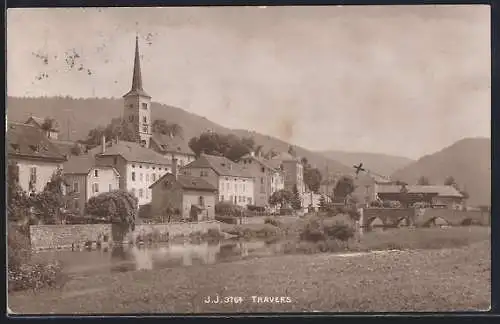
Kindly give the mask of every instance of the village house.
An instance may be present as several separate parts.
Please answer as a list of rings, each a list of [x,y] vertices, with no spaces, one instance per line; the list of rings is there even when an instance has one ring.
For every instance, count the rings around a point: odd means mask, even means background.
[[[465,200],[462,194],[452,186],[438,185],[408,185],[406,186],[408,196],[407,200],[411,203],[416,202],[423,202],[427,203],[434,208],[461,209],[465,208]],[[382,184],[378,183],[376,187],[376,195],[382,200],[402,201],[402,186],[394,184]]]
[[[172,166],[170,161],[160,154],[137,143],[117,140],[106,142],[105,138],[103,138],[101,145],[89,151],[95,158],[95,165],[101,167],[112,167],[117,170],[119,175],[119,189],[133,193],[138,199],[139,205],[144,205],[151,202],[151,191],[148,187],[165,174],[171,171]]]
[[[185,220],[194,221],[213,220],[215,217],[215,206],[217,198],[217,188],[209,183],[203,178],[180,174],[178,174],[177,166],[178,162],[174,159],[172,173],[168,173],[164,175],[149,187],[152,192],[151,211],[151,215],[155,216],[164,215],[168,213],[167,209],[174,210],[178,210],[181,218]]]
[[[17,165],[19,177],[19,183],[22,189],[27,192],[39,192],[43,190],[55,172],[62,167],[66,159],[57,148],[38,127],[29,124],[15,123],[8,123],[7,136],[7,153],[9,161],[14,161]]]
[[[83,215],[86,202],[92,197],[105,192],[110,192],[119,189],[119,180],[120,176],[117,170],[113,166],[100,165],[96,165],[94,156],[90,154],[70,157],[64,164],[64,176],[65,180],[68,185],[68,209],[76,211]]]
[[[196,155],[191,149],[186,141],[182,137],[178,136],[173,136],[172,134],[166,135],[165,134],[153,133],[151,139],[150,143],[150,147],[157,152],[172,160],[176,159],[178,161],[178,165],[182,167],[192,162],[196,159]]]
[[[48,139],[53,140],[58,140],[59,135],[59,131],[56,126],[57,125],[46,124],[46,120],[44,118],[34,117],[36,116],[31,116],[26,120],[25,124],[34,126],[40,129]]]
[[[254,194],[254,180],[252,176],[238,164],[224,157],[201,154],[198,159],[185,166],[182,170],[183,174],[202,178],[218,189],[218,201],[223,202],[229,202],[241,206],[253,205],[255,201]]]
[[[284,173],[281,169],[271,166],[266,160],[259,156],[256,156],[254,152],[244,155],[239,161],[240,166],[252,176],[254,180],[254,191],[255,205],[258,206],[264,207],[269,205],[269,197],[275,192],[284,189]]]
[[[306,191],[304,180],[304,171],[303,166],[299,158],[297,158],[288,153],[282,152],[268,161],[269,164],[275,168],[282,170],[284,173],[284,189],[291,192],[293,191],[293,187],[296,186],[298,191],[300,195],[304,194]]]

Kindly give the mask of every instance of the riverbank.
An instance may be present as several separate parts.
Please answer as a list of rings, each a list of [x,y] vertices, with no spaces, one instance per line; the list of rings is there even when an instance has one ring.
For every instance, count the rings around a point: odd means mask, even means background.
[[[344,257],[328,254],[280,256],[204,266],[197,266],[150,271],[139,271],[115,274],[106,274],[71,281],[61,290],[43,290],[35,295],[31,292],[21,292],[9,294],[9,306],[12,311],[20,313],[42,314],[139,313],[252,312],[353,311],[444,311],[487,310],[490,304],[490,241],[485,241],[456,249],[405,251],[391,252]],[[244,301],[238,304],[204,304],[205,297],[216,295],[244,297]],[[253,302],[252,296],[286,297],[275,302],[261,303]]]

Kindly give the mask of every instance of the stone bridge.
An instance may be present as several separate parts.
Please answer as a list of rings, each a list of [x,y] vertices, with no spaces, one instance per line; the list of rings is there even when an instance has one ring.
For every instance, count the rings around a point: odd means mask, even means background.
[[[490,213],[479,211],[465,211],[448,209],[428,208],[406,208],[365,208],[363,211],[363,227],[388,227],[409,225],[422,226],[431,226],[435,224],[455,226],[475,224],[480,225],[490,225]]]

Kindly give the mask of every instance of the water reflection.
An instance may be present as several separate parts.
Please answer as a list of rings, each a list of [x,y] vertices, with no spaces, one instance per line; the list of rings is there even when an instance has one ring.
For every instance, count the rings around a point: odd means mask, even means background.
[[[66,271],[74,274],[83,275],[107,272],[118,272],[192,266],[200,266],[223,262],[228,262],[250,257],[255,257],[276,254],[281,252],[280,244],[261,241],[248,241],[228,240],[220,242],[205,242],[198,244],[186,243],[174,243],[143,246],[115,245],[108,253],[103,250],[74,252],[70,251],[62,251],[42,252],[38,255],[43,258],[56,258],[64,262]]]

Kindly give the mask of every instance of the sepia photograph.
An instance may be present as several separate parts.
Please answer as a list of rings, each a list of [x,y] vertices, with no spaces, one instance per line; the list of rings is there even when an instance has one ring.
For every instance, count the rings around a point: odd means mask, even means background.
[[[375,5],[365,6],[133,7],[8,9],[6,15],[6,193],[7,305],[9,315],[253,314],[329,312],[487,312],[491,306],[491,76],[490,7],[486,5]]]

